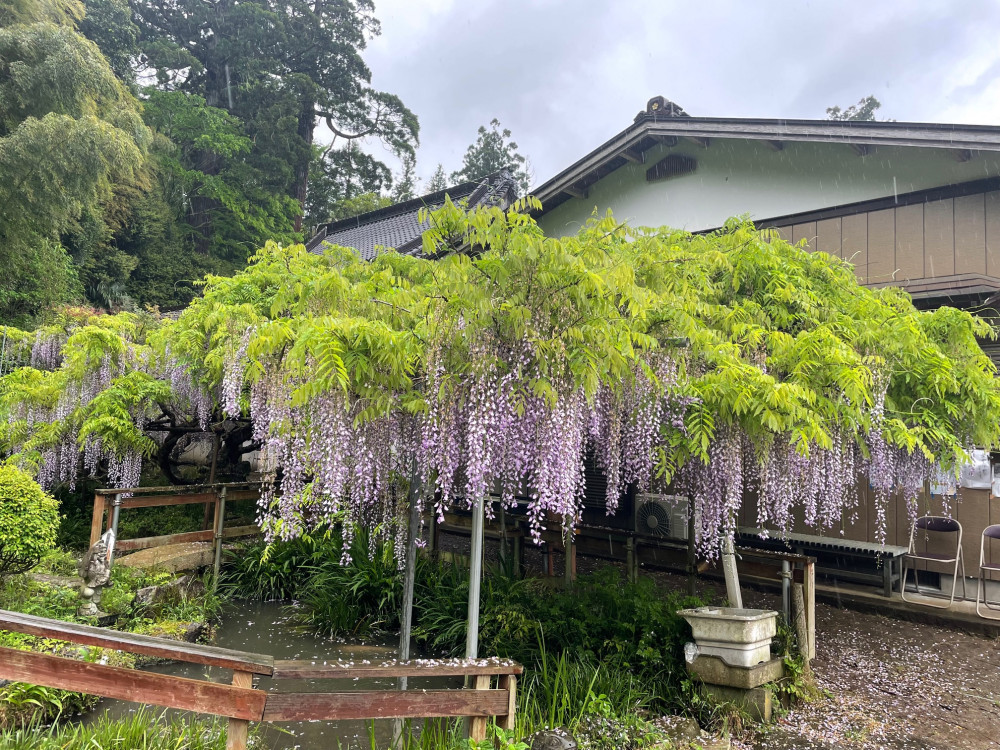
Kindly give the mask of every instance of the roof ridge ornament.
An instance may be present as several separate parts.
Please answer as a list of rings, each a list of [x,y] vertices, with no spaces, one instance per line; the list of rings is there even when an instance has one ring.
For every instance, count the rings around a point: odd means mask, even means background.
[[[640,113],[635,117],[636,121],[648,116],[652,116],[656,119],[669,118],[690,117],[690,115],[679,105],[669,100],[662,96],[655,96],[647,102],[646,110]]]

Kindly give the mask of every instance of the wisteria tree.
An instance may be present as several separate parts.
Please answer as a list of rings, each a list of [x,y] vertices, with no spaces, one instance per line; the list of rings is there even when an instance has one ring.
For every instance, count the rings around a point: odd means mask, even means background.
[[[234,278],[207,278],[203,294],[174,322],[124,315],[76,321],[32,334],[8,332],[31,360],[0,380],[1,449],[51,484],[87,471],[108,472],[110,482],[133,484],[141,458],[154,457],[171,430],[241,423],[269,460],[272,482],[261,507],[261,521],[270,538],[292,538],[334,525],[349,535],[359,524],[374,530],[373,540],[404,540],[405,485],[415,464],[424,490],[421,500],[437,512],[495,493],[507,506],[524,497],[534,533],[551,523],[570,528],[579,518],[585,455],[591,450],[608,478],[609,513],[626,487],[675,489],[693,498],[698,510],[697,544],[711,558],[733,533],[742,498],[754,494],[760,523],[788,529],[794,508],[803,506],[808,523],[830,527],[852,509],[860,476],[875,487],[881,520],[888,499],[902,492],[914,513],[923,482],[960,462],[966,449],[997,442],[1000,386],[975,337],[993,335],[987,323],[954,308],[917,312],[903,291],[859,288],[850,265],[822,253],[811,254],[740,220],[709,236],[630,227],[600,217],[572,238],[547,239],[525,212],[536,204],[529,198],[506,212],[493,208],[469,212],[450,203],[432,216],[422,259],[385,252],[368,263],[342,247],[311,255],[301,247],[266,247]]]

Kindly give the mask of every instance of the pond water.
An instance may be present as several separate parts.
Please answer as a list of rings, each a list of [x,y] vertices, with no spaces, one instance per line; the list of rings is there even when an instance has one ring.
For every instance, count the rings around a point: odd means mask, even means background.
[[[286,602],[240,602],[231,605],[223,615],[222,622],[217,628],[214,646],[271,655],[276,659],[330,661],[340,659],[357,661],[396,658],[398,648],[387,641],[352,643],[320,637],[295,625],[293,621],[294,607]],[[371,750],[370,722],[353,720],[336,722],[294,722],[260,725],[260,730],[265,746],[271,750],[290,750],[295,747],[304,750]],[[254,686],[269,692],[321,692],[395,688],[395,680],[360,679],[346,680],[280,680],[257,677]],[[232,681],[232,671],[178,662],[147,667],[147,671],[224,683]],[[140,704],[114,700],[103,700],[83,721],[92,721],[101,716],[118,717],[138,710]],[[376,747],[389,747],[392,735],[392,721],[380,719],[374,726]],[[410,688],[444,687],[450,684],[441,680],[410,679]],[[167,715],[190,716],[189,712],[167,711]]]

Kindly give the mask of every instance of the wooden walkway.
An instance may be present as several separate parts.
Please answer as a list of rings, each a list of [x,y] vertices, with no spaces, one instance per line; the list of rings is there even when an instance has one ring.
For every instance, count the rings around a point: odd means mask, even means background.
[[[523,668],[515,662],[497,659],[394,662],[388,661],[377,665],[336,662],[328,663],[277,661],[268,656],[111,630],[0,610],[0,629],[89,646],[233,670],[232,684],[228,685],[82,661],[60,656],[0,647],[0,678],[99,696],[219,716],[228,718],[227,750],[246,749],[249,721],[268,722],[392,718],[470,717],[470,738],[484,740],[488,721],[492,716],[502,728],[514,728],[517,680]],[[254,675],[285,679],[353,680],[357,678],[441,677],[456,676],[468,677],[472,688],[429,690],[374,690],[315,693],[269,693],[253,688]]]

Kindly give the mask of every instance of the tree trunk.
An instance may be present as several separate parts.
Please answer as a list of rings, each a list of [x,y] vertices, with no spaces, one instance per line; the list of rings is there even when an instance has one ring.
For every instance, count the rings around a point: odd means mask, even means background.
[[[303,225],[303,218],[308,191],[309,171],[312,154],[313,137],[315,126],[315,101],[313,96],[304,94],[298,120],[297,134],[305,144],[305,148],[296,169],[295,174],[294,196],[299,204],[299,213],[296,217],[294,227],[296,232],[302,231]]]

